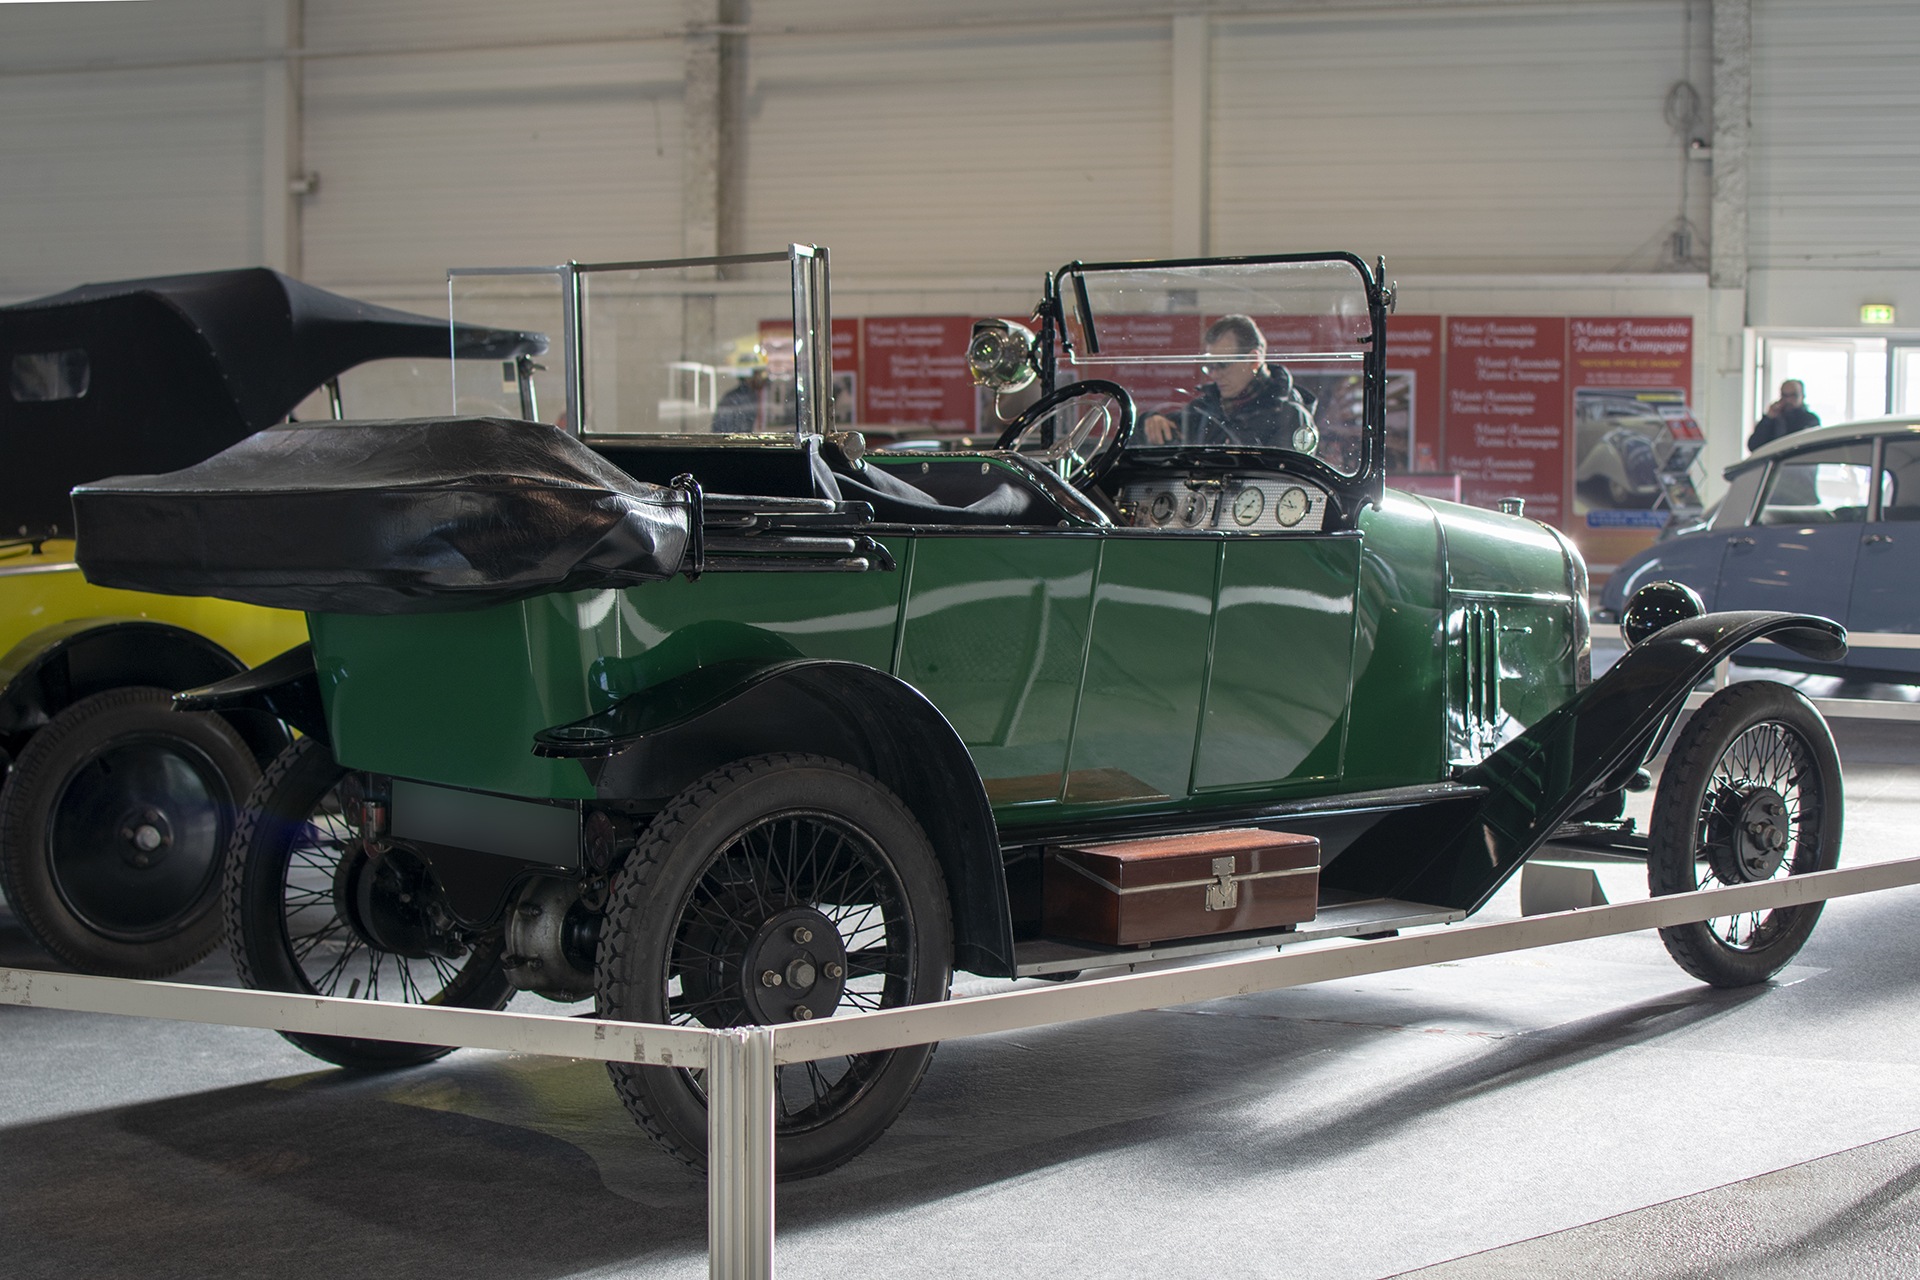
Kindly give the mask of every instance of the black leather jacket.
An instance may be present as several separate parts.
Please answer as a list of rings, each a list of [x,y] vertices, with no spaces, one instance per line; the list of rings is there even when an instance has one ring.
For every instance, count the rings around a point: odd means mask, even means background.
[[[1788,411],[1781,416],[1762,416],[1746,443],[1750,452],[1778,438],[1802,430],[1820,426],[1821,422],[1818,416],[1803,406]]]
[[[1258,375],[1240,397],[1223,403],[1219,385],[1210,382],[1179,414],[1179,444],[1230,445],[1292,449],[1295,430],[1312,422],[1308,406],[1296,391],[1289,373],[1281,366]]]

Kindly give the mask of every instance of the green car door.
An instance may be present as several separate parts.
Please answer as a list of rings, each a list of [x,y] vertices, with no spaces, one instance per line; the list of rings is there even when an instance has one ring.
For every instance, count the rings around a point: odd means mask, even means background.
[[[1121,529],[915,539],[897,672],[939,706],[967,745],[1003,822],[1069,806],[1164,803],[1210,792],[1284,793],[1329,785],[1341,774],[1360,544],[1357,535],[1275,537]]]

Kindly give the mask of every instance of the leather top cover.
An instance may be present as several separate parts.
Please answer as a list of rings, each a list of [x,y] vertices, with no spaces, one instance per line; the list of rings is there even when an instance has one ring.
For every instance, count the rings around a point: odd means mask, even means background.
[[[79,566],[95,585],[167,594],[213,596],[258,605],[316,612],[378,615],[469,610],[555,591],[620,587],[669,578],[680,568],[695,515],[689,494],[634,479],[557,427],[502,418],[289,423],[258,433],[196,465],[162,475],[117,477],[80,486],[72,494]]]

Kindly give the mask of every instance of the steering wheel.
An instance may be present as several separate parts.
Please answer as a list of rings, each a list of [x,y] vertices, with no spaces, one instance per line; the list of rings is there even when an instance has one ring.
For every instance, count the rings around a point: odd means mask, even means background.
[[[1046,463],[1070,462],[1064,477],[1070,484],[1103,471],[1135,428],[1136,410],[1131,394],[1122,385],[1105,379],[1090,379],[1059,387],[1027,408],[1006,428],[994,446],[1000,450],[1016,449],[1019,441],[1052,418],[1055,428],[1054,442],[1037,456]],[[1112,402],[1069,408],[1070,402],[1089,397],[1102,397]]]

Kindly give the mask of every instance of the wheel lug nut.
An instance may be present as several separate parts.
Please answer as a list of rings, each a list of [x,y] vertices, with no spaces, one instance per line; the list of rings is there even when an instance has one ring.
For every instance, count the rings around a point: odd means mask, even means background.
[[[769,987],[776,987],[782,985],[782,977],[778,972],[771,970],[766,970],[759,976],[763,985]]]
[[[796,944],[804,945],[812,941],[813,935],[812,931],[804,926],[798,926],[793,930],[792,937]]]
[[[795,1008],[793,1017],[797,1020],[809,1020],[814,1016],[812,1011],[807,1005],[800,1005]]]
[[[843,966],[836,962],[829,962],[823,967],[823,971],[828,978],[837,980],[844,976]]]

